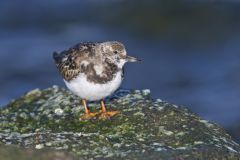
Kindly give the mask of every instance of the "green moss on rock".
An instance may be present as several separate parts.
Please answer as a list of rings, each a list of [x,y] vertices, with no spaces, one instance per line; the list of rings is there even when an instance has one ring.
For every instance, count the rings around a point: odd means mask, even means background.
[[[151,99],[149,90],[135,90],[131,91],[127,90],[120,90],[113,96],[107,99],[107,108],[110,110],[119,110],[121,113],[108,120],[101,120],[97,118],[85,121],[79,120],[79,117],[85,113],[81,105],[80,99],[68,91],[55,86],[45,90],[38,89],[31,91],[22,97],[12,102],[0,110],[0,144],[12,144],[29,148],[42,149],[54,149],[67,151],[77,155],[83,159],[94,158],[101,158],[114,159],[118,158],[127,159],[174,159],[178,158],[183,159],[200,159],[229,158],[236,159],[240,158],[240,148],[223,129],[216,125],[200,118],[186,109],[160,100],[160,99],[155,100]],[[98,103],[90,103],[89,105],[92,111],[98,111],[100,107]]]

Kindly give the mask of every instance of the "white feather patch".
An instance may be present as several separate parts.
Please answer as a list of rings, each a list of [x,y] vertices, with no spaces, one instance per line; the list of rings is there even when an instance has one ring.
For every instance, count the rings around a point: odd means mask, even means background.
[[[86,76],[86,75],[82,73],[76,78],[68,82],[64,80],[64,81],[66,85],[73,93],[82,98],[85,99],[93,101],[102,99],[110,95],[116,90],[118,89],[122,81],[122,75],[121,77],[122,72],[120,71],[119,71],[114,78],[114,79],[105,84],[96,84],[92,82],[87,81]]]
[[[86,66],[85,67],[90,63],[88,61],[84,60],[79,64]]]
[[[95,70],[97,75],[101,75],[103,71],[103,66],[101,65],[94,65],[94,70]]]
[[[62,63],[63,62],[67,60],[67,57],[66,57],[62,59]]]

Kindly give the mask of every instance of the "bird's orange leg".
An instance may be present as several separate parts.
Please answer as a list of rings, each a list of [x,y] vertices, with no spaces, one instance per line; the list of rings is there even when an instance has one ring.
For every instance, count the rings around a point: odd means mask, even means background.
[[[84,99],[82,99],[82,103],[84,107],[85,111],[85,114],[80,117],[80,120],[85,120],[90,119],[96,116],[98,113],[94,113],[90,112],[89,108],[87,106],[86,100]]]
[[[100,101],[101,105],[101,113],[99,117],[101,119],[108,119],[115,115],[119,113],[119,111],[107,111],[105,105],[104,100],[102,100]]]

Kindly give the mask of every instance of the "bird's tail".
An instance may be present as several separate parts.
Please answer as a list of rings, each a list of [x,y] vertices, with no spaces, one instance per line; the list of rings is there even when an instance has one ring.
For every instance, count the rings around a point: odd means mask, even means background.
[[[53,59],[54,59],[56,64],[60,63],[62,59],[61,55],[59,53],[55,52],[53,52]]]

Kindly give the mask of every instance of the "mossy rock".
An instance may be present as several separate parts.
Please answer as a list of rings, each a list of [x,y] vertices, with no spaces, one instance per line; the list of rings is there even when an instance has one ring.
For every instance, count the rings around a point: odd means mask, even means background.
[[[80,158],[75,159],[87,159],[91,158],[96,159],[191,159],[240,159],[240,148],[222,128],[213,123],[203,120],[183,107],[164,102],[159,99],[153,100],[150,96],[150,90],[119,90],[111,97],[107,98],[106,105],[108,110],[117,110],[121,112],[110,119],[102,120],[97,117],[90,120],[79,120],[79,117],[84,114],[84,109],[79,98],[70,92],[53,85],[54,87],[42,90],[37,89],[29,92],[21,98],[14,100],[0,110],[0,144],[17,145],[25,148],[29,148],[49,150],[59,150],[71,153]],[[99,103],[92,102],[88,104],[92,111],[97,112],[100,108]]]
[[[82,159],[78,158],[75,156],[73,154],[61,151],[50,150],[48,149],[36,150],[29,148],[21,148],[16,146],[12,146],[0,145],[0,159],[3,160],[73,160],[77,159],[81,160]]]

